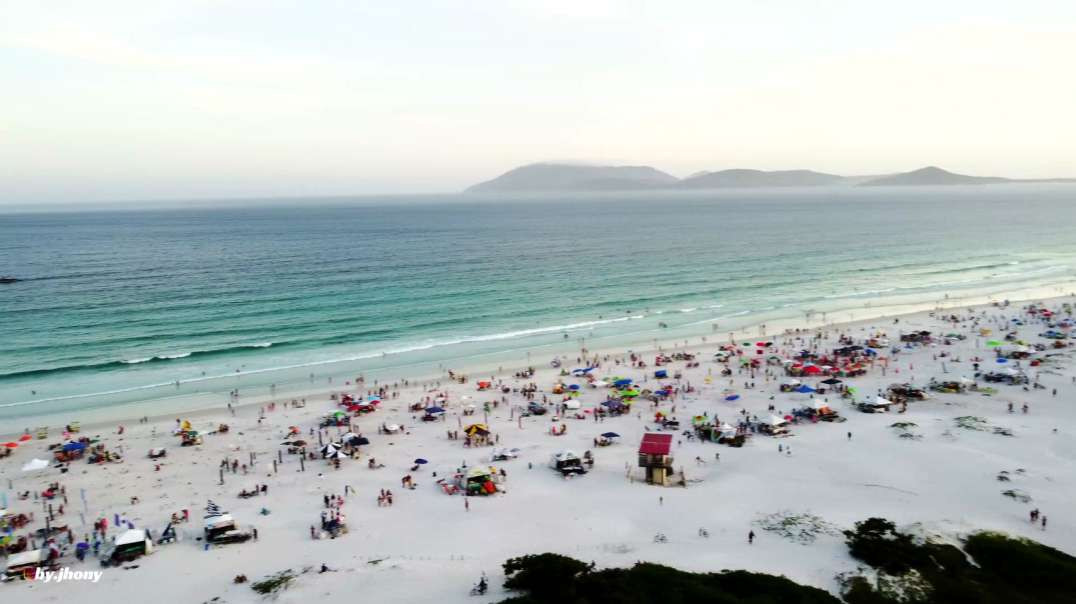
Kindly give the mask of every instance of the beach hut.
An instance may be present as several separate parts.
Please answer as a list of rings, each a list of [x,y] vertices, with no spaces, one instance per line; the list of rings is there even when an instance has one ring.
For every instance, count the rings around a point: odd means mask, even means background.
[[[490,468],[481,466],[468,469],[461,477],[459,486],[463,488],[468,495],[491,495],[498,492],[492,476],[492,472]]]
[[[5,570],[5,579],[12,580],[20,577],[28,579],[32,579],[38,568],[46,565],[48,561],[44,551],[39,549],[25,551],[12,555],[7,558],[7,564]]]
[[[670,434],[648,433],[643,436],[638,452],[638,465],[645,470],[646,483],[653,484],[666,485],[668,478],[673,472],[673,459],[671,455],[671,443],[674,436]]]
[[[865,401],[857,405],[858,409],[866,413],[879,413],[887,411],[895,402],[877,395],[873,401]]]
[[[247,541],[253,536],[250,532],[239,528],[232,516],[222,509],[210,499],[207,503],[204,519],[204,533],[206,542],[213,544],[235,543]]]
[[[787,433],[788,429],[787,427],[789,422],[783,418],[772,414],[767,418],[760,420],[759,425],[760,432],[776,436]]]
[[[130,529],[114,537],[113,542],[102,557],[102,566],[119,565],[136,559],[153,552],[153,543],[144,529]]]
[[[552,455],[550,462],[551,467],[565,476],[573,474],[586,474],[582,458],[570,450],[562,450]]]

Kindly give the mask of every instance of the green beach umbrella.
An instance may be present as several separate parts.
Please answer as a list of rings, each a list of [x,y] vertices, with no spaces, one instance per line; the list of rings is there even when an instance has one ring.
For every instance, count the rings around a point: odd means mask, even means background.
[[[988,340],[986,344],[987,346],[994,347],[1000,346],[1003,344],[1002,343],[996,340]]]

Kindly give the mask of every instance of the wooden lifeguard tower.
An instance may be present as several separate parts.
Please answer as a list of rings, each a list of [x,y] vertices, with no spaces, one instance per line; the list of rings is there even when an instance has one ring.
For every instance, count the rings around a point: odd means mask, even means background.
[[[648,433],[643,436],[638,453],[638,466],[645,469],[645,478],[647,483],[665,486],[669,477],[673,472],[673,459],[670,454],[673,434]]]

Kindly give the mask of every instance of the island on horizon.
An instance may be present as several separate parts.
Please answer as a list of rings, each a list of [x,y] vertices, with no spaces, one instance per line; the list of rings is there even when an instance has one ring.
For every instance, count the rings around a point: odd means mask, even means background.
[[[923,186],[982,185],[1016,183],[1076,183],[1076,178],[1017,179],[993,176],[976,176],[954,173],[935,166],[929,166],[911,171],[883,175],[847,176],[802,169],[768,171],[753,169],[731,169],[699,172],[681,179],[651,166],[619,166],[548,162],[529,164],[515,168],[493,179],[476,184],[466,189],[465,193],[473,193],[597,192],[656,190],[695,190],[739,188],[831,186]]]

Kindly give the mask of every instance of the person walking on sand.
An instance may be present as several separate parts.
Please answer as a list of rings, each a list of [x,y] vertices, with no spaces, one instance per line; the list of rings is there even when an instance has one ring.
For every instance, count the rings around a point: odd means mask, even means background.
[[[754,530],[750,530],[748,536],[748,541],[749,545],[753,544],[753,542],[755,535],[753,531]]]
[[[465,512],[469,512],[470,507],[469,506],[469,497],[464,497],[465,508]]]

